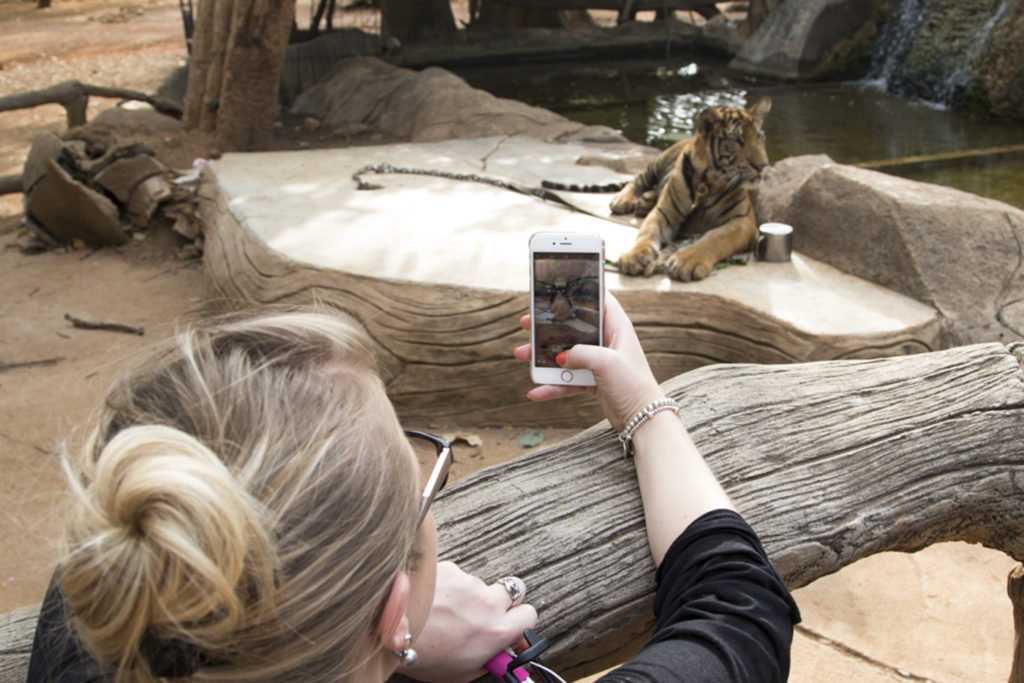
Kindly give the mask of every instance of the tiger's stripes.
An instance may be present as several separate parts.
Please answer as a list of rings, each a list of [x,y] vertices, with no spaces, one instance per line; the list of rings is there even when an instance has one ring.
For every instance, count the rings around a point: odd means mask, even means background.
[[[712,272],[717,262],[739,252],[753,250],[757,235],[757,226],[753,208],[762,171],[768,164],[762,125],[772,103],[766,96],[748,109],[720,107],[706,109],[698,118],[694,137],[679,142],[664,151],[643,171],[626,184],[610,202],[611,212],[618,214],[634,213],[644,217],[634,246],[619,258],[619,271],[629,275],[652,275],[661,265],[671,277],[685,281],[703,279]],[[699,240],[662,259],[660,255],[663,247],[698,234]]]

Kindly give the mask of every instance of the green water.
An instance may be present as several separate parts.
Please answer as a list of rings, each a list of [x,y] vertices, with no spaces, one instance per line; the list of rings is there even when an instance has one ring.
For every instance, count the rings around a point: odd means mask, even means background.
[[[671,60],[631,60],[627,63],[601,62],[520,65],[498,69],[483,68],[458,70],[470,84],[499,95],[549,109],[579,122],[611,126],[632,141],[661,148],[692,135],[692,121],[707,105],[747,106],[766,94],[772,98],[773,108],[764,125],[771,160],[806,154],[826,154],[839,163],[858,163],[1011,145],[1024,145],[1024,124],[983,121],[942,107],[892,95],[869,83],[755,86],[732,78],[721,64],[695,61],[684,55]],[[1024,207],[1024,154],[1013,158],[954,165],[945,164],[906,175],[916,180],[943,184]]]

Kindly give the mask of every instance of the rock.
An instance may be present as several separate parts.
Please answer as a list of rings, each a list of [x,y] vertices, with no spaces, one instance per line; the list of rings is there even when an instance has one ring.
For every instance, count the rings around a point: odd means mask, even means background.
[[[788,80],[855,78],[868,77],[886,82],[891,91],[948,105],[980,115],[994,115],[1006,118],[1024,118],[1024,4],[1007,0],[933,0],[923,3],[916,0],[786,0],[760,24],[730,63],[730,67],[746,74]]]
[[[64,146],[64,142],[55,134],[49,131],[44,131],[37,134],[34,138],[23,168],[22,181],[23,192],[28,193],[34,186],[46,173],[51,161],[56,160]]]
[[[106,166],[95,175],[96,183],[116,197],[119,202],[126,205],[130,200],[137,186],[150,177],[164,174],[168,169],[153,157],[145,154],[139,154],[130,157],[118,159]]]
[[[154,175],[145,179],[134,188],[127,206],[126,215],[133,225],[139,228],[145,228],[152,218],[158,206],[172,196],[172,186],[166,177],[162,175]]]
[[[169,217],[173,219],[172,230],[186,239],[192,242],[197,241],[201,235],[201,228],[192,211],[177,209],[163,212]]]
[[[705,47],[729,56],[734,56],[741,50],[744,43],[743,25],[731,20],[724,14],[717,14],[700,27],[701,42]]]
[[[869,170],[833,163],[826,155],[787,158],[772,167],[762,184],[756,210],[760,221],[782,221],[794,225],[794,249],[839,269],[890,288],[935,307],[943,317],[944,346],[989,341],[1007,342],[1024,338],[1024,312],[1019,303],[1024,297],[1022,249],[1024,242],[1024,212],[1007,204],[941,186],[917,182]]]
[[[976,70],[984,89],[986,103],[982,101],[980,108],[1000,117],[1024,119],[1024,4],[1016,2],[1008,4],[1008,10],[993,27],[987,50],[980,60]]]
[[[127,239],[122,229],[117,206],[101,194],[76,181],[54,161],[50,160],[45,174],[28,194],[27,209],[32,220],[45,230],[48,236],[60,243],[69,244],[78,239],[93,247],[123,244]]]
[[[459,77],[439,67],[431,67],[419,72],[390,65],[373,57],[357,57],[343,60],[330,76],[305,91],[298,97],[291,111],[294,115],[315,117],[332,130],[345,129],[354,125],[370,125],[393,139],[422,142],[487,137],[513,134],[545,140],[626,142],[625,138],[609,128],[601,126],[586,126],[544,109],[502,98],[472,87]]]
[[[883,0],[788,0],[772,13],[743,45],[729,67],[748,74],[789,80],[840,77],[851,73],[866,56],[870,38],[876,34]]]

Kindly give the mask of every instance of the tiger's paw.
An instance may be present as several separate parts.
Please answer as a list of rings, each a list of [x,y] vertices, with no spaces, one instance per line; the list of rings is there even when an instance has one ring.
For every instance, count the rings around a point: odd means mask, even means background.
[[[657,193],[654,191],[648,191],[641,195],[635,202],[635,215],[638,217],[644,217],[655,207],[657,200]]]
[[[612,213],[618,215],[623,215],[633,213],[637,205],[633,184],[631,182],[626,184],[612,199],[609,206]]]
[[[693,281],[705,279],[713,272],[716,262],[703,259],[697,250],[690,246],[676,252],[665,261],[665,269],[669,276],[674,279],[684,281]]]
[[[658,250],[650,240],[638,240],[630,250],[619,257],[618,266],[621,273],[634,276],[641,275],[648,276],[653,273],[658,257]]]

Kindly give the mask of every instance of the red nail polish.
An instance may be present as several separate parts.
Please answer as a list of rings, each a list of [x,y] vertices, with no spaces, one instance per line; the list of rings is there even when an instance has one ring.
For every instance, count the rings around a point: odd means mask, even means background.
[[[566,361],[567,351],[561,351],[556,357],[556,361],[559,365],[563,365]]]

